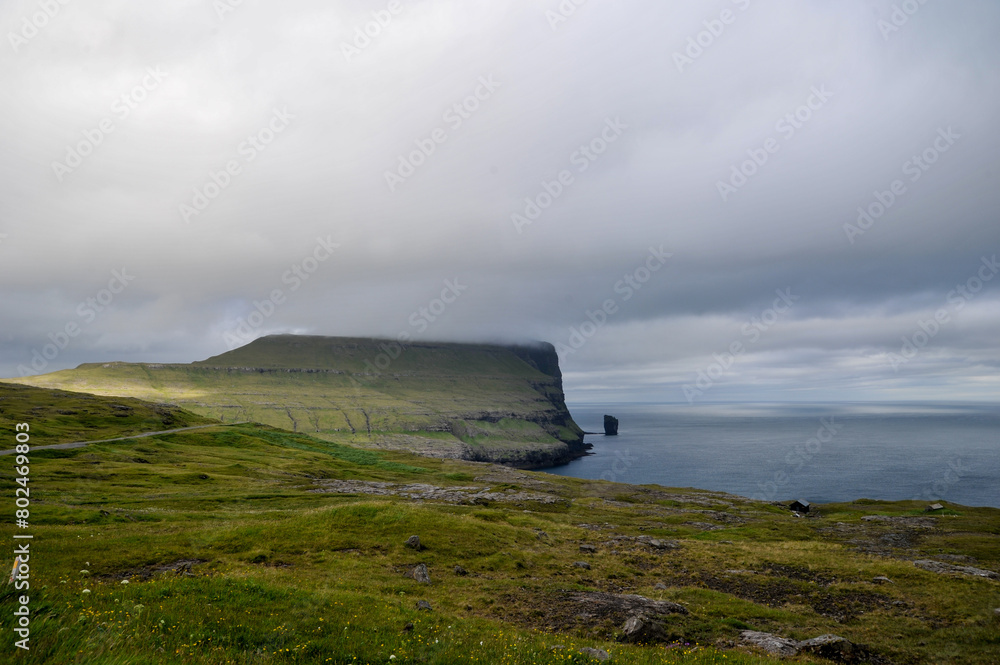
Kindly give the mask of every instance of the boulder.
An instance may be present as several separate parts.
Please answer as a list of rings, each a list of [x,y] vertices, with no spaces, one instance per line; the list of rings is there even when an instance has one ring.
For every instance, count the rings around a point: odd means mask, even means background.
[[[421,563],[414,567],[411,571],[408,576],[420,583],[426,584],[430,584],[431,582],[428,569],[426,565]]]
[[[741,632],[741,642],[756,646],[773,655],[780,656],[794,656],[798,654],[808,654],[848,665],[859,665],[863,663],[886,663],[884,659],[864,645],[853,643],[841,636],[826,634],[805,641],[797,641],[767,633],[750,630]]]
[[[591,565],[589,563],[581,561],[577,561],[573,563],[573,566],[584,569],[589,570],[591,569]]]
[[[843,663],[859,663],[867,659],[868,654],[867,650],[853,643],[842,637],[830,634],[826,634],[798,643],[799,651]]]
[[[741,632],[740,638],[743,643],[755,646],[773,655],[782,656],[794,656],[799,652],[798,643],[797,641],[762,632],[746,630]]]
[[[618,419],[613,416],[609,415],[604,415],[604,425],[605,435],[618,435],[618,427],[619,423]]]
[[[589,544],[584,544],[579,546],[580,552],[591,554],[596,554],[597,550],[596,546]]]
[[[424,549],[423,545],[421,544],[420,539],[417,535],[412,535],[405,541],[405,545],[415,550],[420,551]]]
[[[876,584],[894,584],[894,582],[889,578],[885,576],[877,576],[873,578],[872,582]]]
[[[424,600],[419,600],[416,605],[417,610],[431,611],[432,607],[428,601]]]
[[[610,654],[605,650],[586,647],[580,649],[580,653],[590,657],[599,661],[606,661],[610,659]]]
[[[624,624],[619,641],[634,644],[648,644],[671,641],[663,623],[640,614],[629,617]]]
[[[454,572],[455,574],[460,576],[464,576],[468,575],[468,571],[465,569],[460,565],[456,565],[454,568]]]

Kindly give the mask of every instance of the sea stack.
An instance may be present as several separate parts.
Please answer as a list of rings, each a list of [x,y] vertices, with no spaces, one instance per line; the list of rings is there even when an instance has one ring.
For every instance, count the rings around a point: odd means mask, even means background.
[[[606,435],[618,435],[618,426],[619,422],[618,419],[613,416],[609,415],[604,415],[604,429]]]

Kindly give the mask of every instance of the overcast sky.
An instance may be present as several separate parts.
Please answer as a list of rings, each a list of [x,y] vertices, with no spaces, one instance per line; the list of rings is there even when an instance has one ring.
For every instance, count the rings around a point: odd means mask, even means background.
[[[181,362],[198,360],[274,332],[461,340],[543,339],[558,345],[570,401],[883,400],[1000,400],[1000,266],[1000,130],[1000,5],[986,0],[959,3],[874,0],[722,0],[680,3],[532,0],[502,2],[291,0],[279,3],[196,0],[150,3],[104,0],[43,3],[11,0],[0,5],[0,109],[3,145],[0,155],[0,376],[13,377],[106,360]]]

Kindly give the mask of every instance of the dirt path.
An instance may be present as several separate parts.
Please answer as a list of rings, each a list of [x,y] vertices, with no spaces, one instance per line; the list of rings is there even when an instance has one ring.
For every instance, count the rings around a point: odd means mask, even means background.
[[[119,441],[133,439],[149,437],[164,434],[215,427],[240,424],[245,424],[242,422],[222,424],[224,423],[184,427],[168,430],[158,431],[108,439],[91,441],[74,442],[31,447],[31,451],[54,449],[68,449],[82,447],[90,444]],[[14,454],[17,450],[0,451],[0,456]]]

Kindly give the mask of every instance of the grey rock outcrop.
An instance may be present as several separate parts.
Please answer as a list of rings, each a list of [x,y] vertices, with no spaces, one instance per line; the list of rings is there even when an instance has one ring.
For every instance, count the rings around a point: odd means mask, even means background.
[[[414,567],[411,571],[408,576],[420,583],[426,584],[430,584],[431,582],[428,569],[426,565],[421,563]]]
[[[610,654],[605,650],[586,647],[579,649],[581,653],[599,661],[606,661],[610,659]]]
[[[605,435],[618,435],[618,430],[619,422],[617,418],[613,416],[609,415],[604,415],[604,425]]]
[[[797,654],[799,650],[797,641],[768,633],[756,631],[744,630],[740,636],[741,642],[757,647],[773,655],[782,656],[793,656]]]

